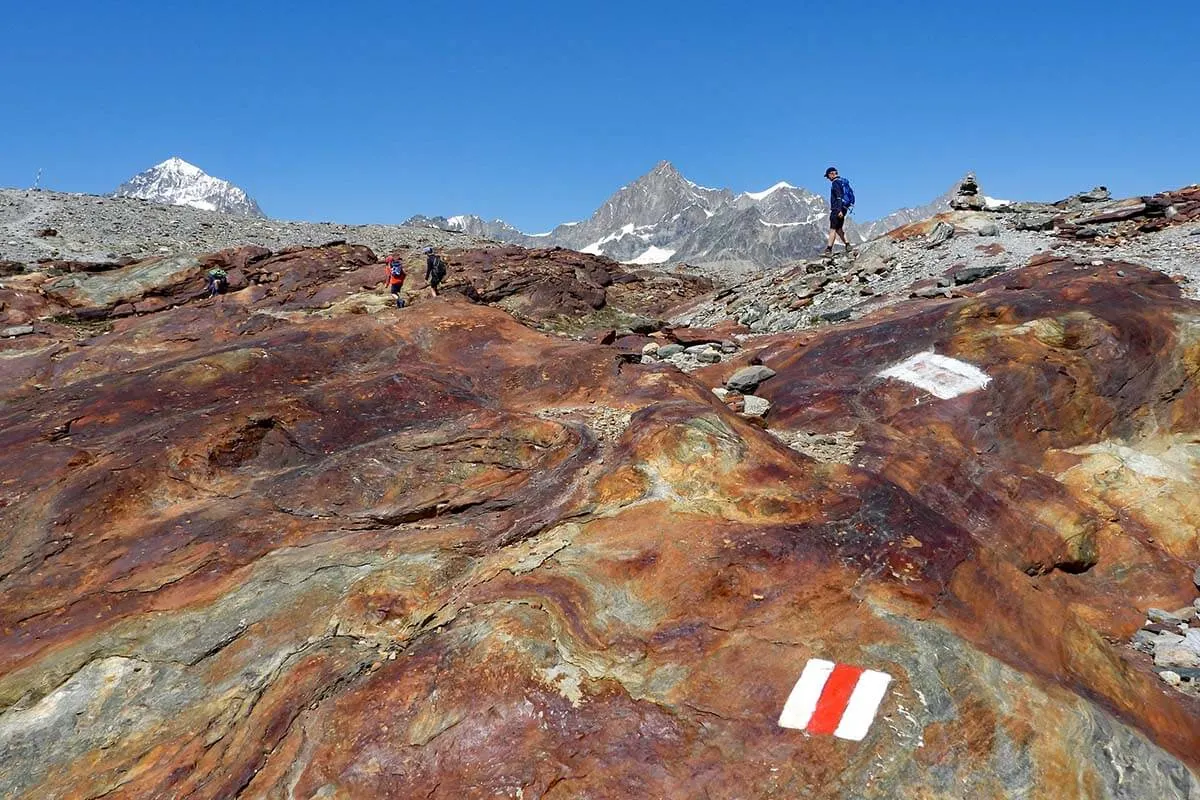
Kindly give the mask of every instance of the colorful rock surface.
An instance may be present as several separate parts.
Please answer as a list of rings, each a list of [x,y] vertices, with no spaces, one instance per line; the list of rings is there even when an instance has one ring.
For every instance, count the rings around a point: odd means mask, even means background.
[[[704,384],[665,366],[628,364],[614,348],[549,336],[455,295],[390,309],[373,257],[345,245],[248,262],[246,290],[111,320],[96,330],[61,321],[0,345],[0,796],[50,798],[697,798],[1194,798],[1200,794],[1200,705],[1162,683],[1127,642],[1150,605],[1185,606],[1194,596],[1190,571],[1199,559],[1200,310],[1162,276],[1130,265],[1085,271],[1051,260],[982,283],[973,297],[902,304],[846,326],[767,339],[755,355],[777,374],[756,390],[772,403],[767,430],[730,412]],[[811,734],[777,724],[798,676],[810,658],[857,666],[892,678],[862,742]],[[944,400],[879,372],[929,350],[972,364],[990,377],[985,386]],[[133,297],[83,283],[43,301],[98,309]],[[837,435],[856,442],[846,457],[818,459],[780,440]]]

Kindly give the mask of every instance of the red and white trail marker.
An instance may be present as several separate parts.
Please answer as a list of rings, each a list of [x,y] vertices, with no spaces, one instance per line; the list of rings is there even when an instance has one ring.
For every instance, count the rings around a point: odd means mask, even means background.
[[[810,659],[784,705],[778,724],[782,727],[806,731],[811,734],[833,735],[847,740],[860,741],[866,736],[892,679],[889,674],[819,659]]]

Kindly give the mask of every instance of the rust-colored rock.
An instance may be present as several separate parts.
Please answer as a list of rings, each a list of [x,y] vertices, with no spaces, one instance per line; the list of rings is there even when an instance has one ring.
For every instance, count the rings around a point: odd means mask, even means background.
[[[205,301],[159,292],[176,307],[0,342],[0,796],[49,798],[475,798],[730,798],[1195,797],[1200,790],[1200,707],[1167,688],[1125,644],[1148,606],[1183,607],[1195,594],[1189,566],[1200,560],[1200,468],[1191,452],[1200,428],[1200,309],[1159,274],[1117,263],[1084,273],[1052,258],[979,284],[974,297],[898,304],[874,316],[812,334],[773,336],[736,363],[758,360],[778,372],[756,391],[772,403],[766,430],[738,417],[701,382],[663,366],[627,364],[614,348],[553,337],[457,295],[499,270],[510,287],[529,279],[512,261],[452,261],[446,297],[395,310],[384,292],[361,288],[382,271],[369,251],[339,244],[246,262],[247,289]],[[783,704],[810,657],[888,672],[894,679],[862,743],[779,727]],[[983,389],[946,399],[878,373],[927,349],[974,364],[991,378]],[[45,303],[110,312],[120,292],[46,282],[57,287]],[[570,281],[611,289],[571,271],[553,295],[592,315]]]

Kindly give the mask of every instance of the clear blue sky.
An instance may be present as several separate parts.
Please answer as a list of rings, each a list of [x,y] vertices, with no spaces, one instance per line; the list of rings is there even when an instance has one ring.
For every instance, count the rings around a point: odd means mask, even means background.
[[[1101,182],[1123,196],[1200,182],[1200,2],[1122,3],[1099,0],[1010,0],[1000,3],[882,0],[839,2],[523,2],[318,2],[67,0],[46,4],[9,0],[0,17],[0,186],[28,186],[41,166],[46,188],[99,193],[175,154],[248,190],[272,217],[351,222],[398,221],[415,213],[499,216],[531,233],[587,216],[614,190],[666,159],[699,184],[757,191],[781,180],[825,192],[822,170],[834,163],[854,182],[862,219],[930,200],[970,168],[991,196],[1052,200]]]

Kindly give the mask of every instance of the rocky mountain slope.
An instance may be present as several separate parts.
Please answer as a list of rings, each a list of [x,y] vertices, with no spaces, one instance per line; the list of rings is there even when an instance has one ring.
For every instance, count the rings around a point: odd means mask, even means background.
[[[763,191],[736,194],[728,189],[705,188],[685,178],[674,166],[664,160],[644,176],[617,191],[586,221],[565,223],[546,233],[530,236],[501,221],[488,222],[471,215],[444,218],[414,217],[406,223],[462,232],[525,246],[554,245],[607,256],[626,263],[643,264],[683,262],[699,266],[716,266],[726,273],[758,270],[813,255],[823,247],[828,230],[828,208],[824,196],[781,182]],[[855,242],[948,208],[948,195],[928,206],[902,210],[873,223],[850,222],[848,233]]]
[[[1125,201],[1081,199],[998,212],[952,211],[899,230],[854,260],[813,261],[779,273],[776,284],[839,312],[830,317],[741,319],[744,307],[776,290],[755,281],[715,290],[696,280],[637,273],[601,257],[552,249],[456,248],[442,298],[430,299],[414,276],[411,308],[390,308],[378,254],[358,244],[165,256],[123,266],[46,265],[0,279],[0,313],[9,315],[0,342],[0,796],[19,798],[780,797],[959,800],[964,797],[1194,800],[1200,793],[1200,700],[1187,690],[1200,678],[1200,644],[1189,627],[1200,604],[1200,306],[1168,272],[1200,273],[1200,187]],[[230,293],[202,300],[202,272],[218,263],[230,271]]]
[[[131,197],[162,204],[187,206],[203,210],[236,215],[262,218],[266,216],[252,198],[243,190],[227,181],[207,175],[199,168],[177,157],[172,157],[138,174],[118,187],[113,194],[117,197]]]
[[[317,245],[338,239],[362,243],[382,252],[409,245],[463,246],[477,239],[425,227],[294,222],[254,218],[128,198],[0,188],[0,260],[32,265],[42,261],[112,262],[156,256],[193,254],[249,244],[275,249],[296,245]]]

